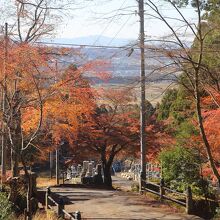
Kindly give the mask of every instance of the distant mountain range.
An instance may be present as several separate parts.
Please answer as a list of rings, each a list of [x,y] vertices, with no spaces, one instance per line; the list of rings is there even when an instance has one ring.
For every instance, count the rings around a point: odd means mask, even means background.
[[[89,61],[98,60],[110,61],[111,65],[104,70],[112,73],[112,79],[108,83],[116,84],[121,83],[125,84],[130,83],[138,78],[140,74],[140,51],[136,49],[131,50],[131,48],[103,48],[84,47],[80,48],[73,48],[73,52],[69,54],[69,56],[59,57],[59,62],[65,66],[74,63],[78,66],[80,66]],[[156,82],[175,80],[175,77],[171,74],[166,74],[166,70],[161,71],[159,68],[171,62],[170,60],[162,54],[156,50],[146,49],[146,73],[147,81]],[[52,43],[64,44],[64,46],[70,44],[82,45],[107,46],[117,46],[115,47],[125,46],[129,44],[132,44],[136,41],[133,39],[123,39],[119,38],[113,39],[109,37],[101,36],[86,36],[88,37],[72,38],[58,38],[51,40],[47,39],[42,41]],[[91,76],[94,82],[98,84],[101,83],[100,79]],[[74,51],[80,50],[80,55],[76,55]]]
[[[87,45],[91,45],[98,46],[102,45],[111,46],[122,46],[135,42],[135,39],[116,38],[114,38],[103,36],[93,35],[95,36],[89,36],[73,38],[60,38],[48,39],[44,39],[44,42],[52,43],[67,44],[72,44]]]

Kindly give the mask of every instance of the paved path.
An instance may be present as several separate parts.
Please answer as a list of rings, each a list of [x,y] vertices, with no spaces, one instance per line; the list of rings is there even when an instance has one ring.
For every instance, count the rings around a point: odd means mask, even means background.
[[[79,210],[82,212],[82,219],[103,219],[108,220],[112,219],[121,220],[141,220],[145,219],[172,220],[178,220],[182,219],[187,220],[198,220],[202,218],[194,216],[187,215],[179,213],[175,213],[175,209],[171,210],[171,208],[166,205],[162,204],[158,201],[153,200],[141,195],[137,193],[128,192],[124,191],[119,191],[82,188],[60,187],[62,188],[55,188],[51,191],[57,191],[60,195],[64,196],[68,205],[65,206],[65,209],[69,212],[73,212]],[[119,186],[124,184],[128,189],[129,183],[127,181],[116,178],[114,184]]]

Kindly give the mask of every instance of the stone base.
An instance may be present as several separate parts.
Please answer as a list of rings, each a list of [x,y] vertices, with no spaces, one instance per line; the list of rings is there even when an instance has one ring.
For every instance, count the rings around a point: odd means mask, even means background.
[[[102,185],[103,184],[103,180],[102,175],[96,174],[96,176],[95,174],[93,178],[94,184],[98,185]]]
[[[85,177],[81,178],[81,180],[82,184],[93,184],[93,178],[91,177]]]

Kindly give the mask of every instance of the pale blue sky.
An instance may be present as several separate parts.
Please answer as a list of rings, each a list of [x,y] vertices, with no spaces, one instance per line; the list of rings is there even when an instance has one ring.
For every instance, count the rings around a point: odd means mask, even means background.
[[[136,0],[75,0],[80,3],[74,7],[79,8],[71,12],[71,16],[65,18],[63,23],[57,26],[56,38],[75,38],[94,35],[99,36],[101,35],[111,37],[113,43],[115,38],[120,38],[137,39],[139,35],[139,16],[135,13],[138,9],[138,5]],[[154,19],[148,15],[145,16],[145,27],[146,35],[153,38],[169,34],[168,30],[164,24],[158,20]],[[1,19],[0,24],[4,24],[4,22],[8,22],[11,27],[15,21],[9,20],[10,12],[15,16],[16,8],[9,7],[15,2],[12,0],[0,0]],[[164,0],[153,0],[159,7],[164,16],[177,17],[177,12]],[[196,23],[196,12],[190,7],[181,9],[182,12],[189,21]],[[174,20],[170,20],[172,26],[177,28],[183,24]],[[151,14],[153,12],[148,7],[144,7],[147,14]],[[185,31],[183,28],[181,34],[186,33],[188,39],[189,30]]]
[[[63,24],[58,30],[58,37],[72,38],[84,36],[97,35],[101,35],[108,36],[114,38],[131,38],[135,39],[138,37],[139,27],[138,20],[139,22],[139,18],[136,14],[129,15],[137,10],[137,4],[136,0],[122,0],[100,1],[98,0],[94,2],[90,1],[86,1],[85,7],[81,9],[74,11],[74,17],[70,19],[66,19]],[[169,32],[165,25],[161,22],[146,15],[145,24],[146,35],[151,36],[158,36],[167,35]],[[161,0],[159,1],[155,1],[165,16],[173,17],[177,17],[177,14],[174,9],[169,6],[169,4]],[[182,12],[188,20],[196,22],[196,14],[193,8],[185,8],[181,10]],[[172,27],[178,27],[181,25],[178,21],[171,20]],[[149,8],[145,7],[146,13],[153,13]],[[114,18],[111,18],[115,15],[118,15]],[[121,13],[126,15],[120,15]]]

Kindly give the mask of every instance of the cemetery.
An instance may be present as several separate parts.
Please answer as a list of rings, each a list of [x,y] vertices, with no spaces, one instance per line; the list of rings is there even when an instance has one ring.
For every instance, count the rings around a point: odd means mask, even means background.
[[[73,165],[68,168],[66,172],[66,181],[68,181],[70,183],[76,183],[89,184],[102,185],[103,183],[102,172],[102,168],[101,164],[97,164],[95,167],[95,162],[93,161],[83,161],[83,165],[78,164],[77,166],[73,166]]]

